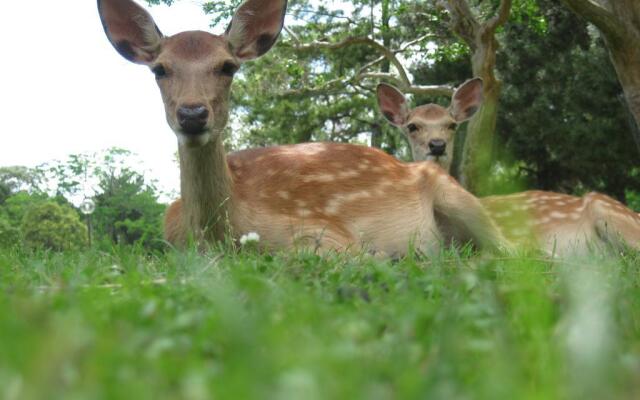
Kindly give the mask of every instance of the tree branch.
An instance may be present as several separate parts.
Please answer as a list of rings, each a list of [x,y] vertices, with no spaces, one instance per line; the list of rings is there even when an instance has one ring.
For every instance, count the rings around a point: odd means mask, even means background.
[[[396,50],[392,50],[393,53],[400,53],[405,51],[410,47],[427,39],[436,37],[432,34],[426,34],[403,44],[397,49]]]
[[[501,0],[498,11],[496,15],[485,23],[485,30],[493,33],[498,27],[504,24],[507,20],[509,16],[512,4],[512,0]]]
[[[404,67],[397,57],[393,50],[386,47],[382,44],[368,37],[350,37],[336,43],[317,41],[304,44],[294,44],[293,49],[300,51],[305,51],[321,49],[330,49],[332,50],[344,48],[353,45],[366,45],[372,47],[380,53],[393,64],[402,79],[406,84],[410,84],[410,80]]]
[[[620,25],[613,14],[603,7],[589,0],[562,0],[573,12],[581,16],[596,26],[607,38],[607,39],[616,43],[620,43],[624,38],[624,34],[621,30]]]
[[[290,89],[277,94],[281,97],[296,96],[313,96],[323,94],[327,94],[336,93],[343,89],[349,81],[342,78],[335,78],[337,79],[330,80],[319,86],[313,87],[304,87],[297,89]]]
[[[360,75],[359,80],[370,79],[382,80],[383,79],[391,82],[400,90],[405,93],[417,95],[423,94],[424,95],[447,96],[451,96],[454,91],[453,87],[446,85],[405,85],[402,81],[392,74],[388,73],[368,73]]]
[[[301,42],[298,35],[285,25],[284,28],[285,32],[291,37],[296,44],[301,44]]]
[[[459,35],[466,43],[473,51],[477,46],[476,41],[480,28],[480,24],[472,12],[466,0],[447,0],[439,2],[449,13],[451,17],[451,29]]]
[[[418,95],[446,96],[449,97],[453,95],[454,91],[453,87],[446,85],[418,85],[406,84],[400,79],[392,73],[373,72],[371,73],[361,73],[349,79],[336,78],[316,87],[306,87],[298,89],[290,89],[279,94],[281,97],[306,95],[307,96],[336,93],[344,89],[349,85],[356,86],[366,79],[383,80],[389,81],[404,93]],[[358,87],[364,88],[362,85]]]

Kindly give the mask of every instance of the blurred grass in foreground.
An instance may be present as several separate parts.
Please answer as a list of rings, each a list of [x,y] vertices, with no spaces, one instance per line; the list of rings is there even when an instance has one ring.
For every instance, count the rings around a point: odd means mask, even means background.
[[[593,256],[562,263],[525,256],[500,259],[445,252],[429,260],[414,256],[397,262],[343,256],[321,257],[306,253],[265,255],[247,251],[232,254],[183,252],[151,257],[124,248],[108,253],[29,254],[0,253],[0,399],[350,399],[489,399],[640,398],[640,256],[635,254],[611,258]]]

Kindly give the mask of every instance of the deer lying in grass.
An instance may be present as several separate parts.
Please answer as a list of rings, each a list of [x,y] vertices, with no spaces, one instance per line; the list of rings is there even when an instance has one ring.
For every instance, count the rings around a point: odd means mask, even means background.
[[[591,246],[613,245],[617,248],[628,246],[640,250],[640,216],[619,202],[603,194],[592,193],[579,197],[544,191],[528,191],[504,196],[491,196],[480,199],[490,215],[509,239],[516,243],[532,245],[549,253],[557,252],[564,253],[575,251],[583,252]],[[432,160],[438,163],[446,170],[450,170],[455,130],[458,124],[472,117],[482,102],[482,80],[473,79],[466,82],[455,91],[449,109],[435,104],[429,104],[410,109],[405,97],[398,89],[386,84],[380,84],[377,89],[378,102],[381,112],[392,124],[401,129],[408,139],[414,160]]]
[[[416,248],[426,250],[452,239],[461,242],[471,241],[478,246],[494,248],[508,245],[478,200],[467,192],[436,164],[426,162],[405,164],[378,150],[356,145],[324,143],[304,144],[245,150],[226,157],[222,142],[222,132],[228,121],[230,90],[233,76],[242,63],[266,53],[276,41],[282,28],[287,0],[249,0],[240,5],[224,35],[218,36],[200,31],[189,31],[165,38],[144,8],[129,0],[98,0],[98,7],[107,37],[119,53],[130,61],[148,66],[155,75],[164,102],[167,121],[178,138],[181,178],[181,198],[170,206],[165,219],[165,235],[170,242],[181,246],[191,238],[202,244],[221,240],[229,233],[234,240],[250,232],[259,233],[261,245],[269,249],[287,249],[298,245],[314,247],[319,250],[364,251],[391,256],[402,256],[413,243]],[[441,230],[435,222],[436,218],[451,226],[450,230]]]

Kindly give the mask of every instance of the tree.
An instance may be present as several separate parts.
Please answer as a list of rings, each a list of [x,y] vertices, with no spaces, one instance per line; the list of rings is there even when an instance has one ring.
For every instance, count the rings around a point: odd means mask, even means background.
[[[4,203],[8,197],[22,190],[25,190],[31,192],[36,192],[40,190],[40,186],[42,182],[42,175],[40,170],[21,166],[10,166],[8,167],[0,167],[0,205]]]
[[[96,211],[93,216],[95,230],[103,237],[109,239],[112,243],[127,244],[139,244],[149,249],[157,249],[162,247],[162,218],[165,206],[158,202],[154,187],[145,184],[143,175],[126,167],[119,170],[113,169],[102,169],[99,175],[99,193],[96,197]]]
[[[620,86],[599,36],[590,31],[587,24],[554,0],[538,0],[535,8],[519,7],[513,10],[513,19],[505,25],[502,52],[497,64],[499,72],[505,82],[497,128],[500,143],[502,165],[514,165],[518,172],[514,178],[524,177],[532,188],[565,192],[602,191],[624,201],[627,189],[640,189],[640,181],[636,173],[639,148],[635,144],[625,116]]]
[[[43,166],[54,187],[53,194],[64,197],[70,202],[77,204],[86,196],[96,198],[96,211],[92,216],[94,232],[97,240],[103,240],[109,243],[132,244],[140,244],[149,249],[161,248],[162,242],[162,217],[165,207],[158,202],[158,192],[154,182],[145,180],[145,174],[136,170],[133,166],[139,164],[132,153],[124,149],[112,148],[93,154],[72,154],[64,161],[59,161]]]
[[[86,241],[87,233],[85,225],[81,222],[77,213],[73,208],[65,205],[60,205],[52,201],[44,201],[30,208],[25,214],[21,225],[21,229],[25,246],[34,249],[45,249],[57,251],[61,251],[77,249],[86,245]]]
[[[566,5],[577,14],[581,16],[597,27],[602,34],[609,50],[611,59],[624,92],[630,111],[634,117],[637,128],[640,124],[640,2],[636,0],[600,0],[596,1],[588,0],[562,0]]]
[[[9,220],[2,215],[0,215],[0,248],[10,248],[19,245],[21,238],[21,233],[19,228],[11,224]]]
[[[463,39],[471,51],[471,64],[473,77],[479,77],[483,79],[484,85],[484,100],[483,105],[469,123],[461,160],[459,164],[460,169],[458,178],[462,185],[473,193],[480,194],[487,190],[483,188],[483,181],[491,167],[492,161],[492,156],[491,152],[496,125],[501,83],[495,76],[496,54],[499,45],[496,36],[496,30],[507,21],[512,4],[512,0],[500,0],[494,10],[489,12],[487,17],[481,18],[478,11],[473,11],[468,0],[448,0],[439,2],[448,12],[450,16],[450,28]]]

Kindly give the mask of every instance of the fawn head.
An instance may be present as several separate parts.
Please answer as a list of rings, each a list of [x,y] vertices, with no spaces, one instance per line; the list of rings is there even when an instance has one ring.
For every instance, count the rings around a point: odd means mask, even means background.
[[[471,118],[480,106],[482,102],[482,79],[474,78],[461,85],[453,94],[450,106],[446,108],[436,104],[427,104],[410,109],[403,93],[393,86],[386,84],[380,84],[377,88],[377,97],[380,110],[387,120],[395,126],[400,128],[409,141],[414,161],[422,161],[426,160],[435,161],[448,171],[451,165],[455,130],[459,124]]]
[[[234,75],[242,62],[256,58],[267,52],[276,41],[283,26],[287,0],[247,0],[239,6],[224,35],[215,35],[201,31],[188,31],[167,37],[163,35],[147,11],[131,0],[98,0],[98,7],[102,23],[107,37],[118,52],[129,61],[148,66],[154,74],[162,96],[168,123],[177,136],[181,144],[189,146],[201,146],[220,135],[228,120],[230,87]]]

